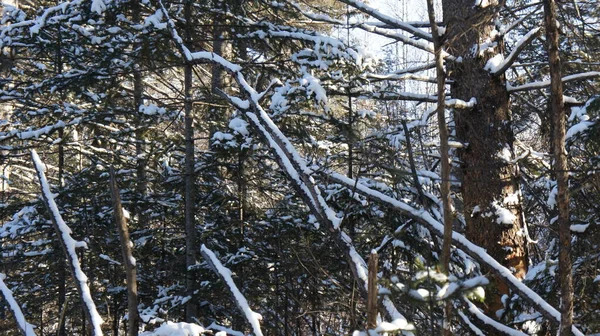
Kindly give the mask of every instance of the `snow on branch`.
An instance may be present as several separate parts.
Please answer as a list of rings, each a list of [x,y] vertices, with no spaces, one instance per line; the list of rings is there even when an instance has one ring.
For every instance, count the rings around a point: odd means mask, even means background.
[[[238,306],[245,316],[247,320],[251,325],[255,335],[262,336],[263,334],[261,329],[259,320],[261,320],[262,316],[251,309],[246,299],[237,287],[231,276],[232,272],[222,264],[213,252],[203,244],[200,251],[211,267],[228,286],[235,299]]]
[[[307,167],[305,160],[301,157],[289,140],[273,122],[258,101],[264,96],[248,84],[239,66],[228,62],[220,62],[210,55],[214,54],[201,52],[196,54],[199,60],[220,64],[236,81],[245,99],[231,96],[222,91],[217,91],[231,104],[243,112],[264,141],[269,144],[275,153],[276,162],[289,178],[299,195],[323,228],[328,228],[332,234],[335,242],[344,253],[348,261],[355,278],[360,285],[361,293],[365,297],[368,286],[366,274],[368,274],[366,263],[354,247],[351,238],[342,231],[340,226],[341,220],[333,209],[329,207],[311,175],[313,171]],[[393,303],[388,297],[384,297],[381,302],[396,328],[410,330],[415,329],[396,308]],[[186,49],[175,28],[174,22],[170,19],[166,10],[161,1],[159,3],[171,30],[173,38],[184,56]]]
[[[524,333],[509,327],[499,322],[498,322],[482,313],[479,308],[472,303],[464,294],[462,298],[465,303],[469,311],[470,312],[481,321],[487,325],[499,331],[503,334],[513,336],[528,336]]]
[[[434,52],[433,47],[430,42],[431,40],[431,34],[427,33],[422,30],[417,28],[406,22],[399,21],[386,15],[381,13],[359,1],[351,1],[362,8],[368,12],[378,13],[382,19],[386,28],[376,23],[369,23],[363,22],[351,23],[351,26],[375,34],[399,41],[407,45],[432,53]],[[287,2],[306,17],[314,21],[325,22],[338,25],[346,25],[346,22],[336,19],[324,14],[317,14],[305,11],[297,4],[293,2]],[[420,41],[403,34],[390,30],[396,28],[412,33],[414,35],[425,39],[427,41]],[[442,57],[454,60],[455,58],[444,51]]]
[[[7,301],[19,328],[25,336],[34,336],[36,335],[33,329],[33,325],[29,324],[25,319],[24,315],[20,307],[12,295],[12,291],[8,288],[4,282],[4,279],[6,279],[6,275],[0,272],[0,290],[6,301]]]
[[[376,19],[393,27],[399,29],[403,30],[412,34],[416,37],[422,38],[428,41],[432,41],[432,35],[420,29],[416,28],[405,22],[401,21],[382,13],[379,11],[359,0],[338,0],[362,12],[371,16]]]
[[[534,82],[518,86],[512,86],[507,83],[507,91],[510,93],[515,92],[532,90],[545,88],[551,86],[551,80],[542,81]],[[562,82],[565,83],[569,82],[574,81],[584,80],[592,78],[600,77],[600,71],[592,71],[588,72],[575,74],[562,77]]]
[[[545,300],[515,277],[510,270],[503,266],[486,252],[483,248],[472,243],[465,237],[457,232],[453,232],[452,237],[453,243],[470,256],[482,264],[484,264],[496,275],[505,281],[511,289],[519,293],[521,297],[530,303],[546,317],[556,323],[560,323],[561,313],[545,301]],[[420,224],[426,227],[438,236],[443,236],[444,226],[423,209],[417,209],[405,203],[370,188],[359,181],[347,177],[338,173],[322,170],[318,170],[324,175],[334,181],[349,188],[371,199],[392,207],[399,211],[404,215],[411,218]],[[575,336],[584,335],[573,325],[572,331]]]
[[[29,139],[37,139],[41,136],[48,135],[57,130],[66,127],[67,125],[64,121],[59,121],[54,124],[45,126],[35,130],[31,128],[21,131],[17,129],[13,129],[8,132],[4,132],[0,133],[0,141],[15,137],[22,140]]]
[[[541,30],[541,26],[530,31],[518,41],[509,55],[502,63],[498,64],[488,63],[485,68],[490,70],[493,75],[501,75],[515,62],[519,55],[525,48],[529,43],[539,36]]]
[[[103,322],[97,310],[87,283],[88,279],[81,268],[76,249],[80,247],[87,248],[87,243],[73,239],[71,235],[72,231],[64,221],[59,211],[56,203],[54,199],[56,195],[51,192],[50,187],[45,175],[45,166],[34,149],[31,154],[40,184],[43,199],[48,211],[51,215],[53,224],[60,242],[69,261],[72,274],[74,276],[78,291],[88,318],[92,326],[94,336],[98,336],[102,335],[101,325]]]
[[[106,5],[103,0],[92,0],[91,9],[92,12],[96,12],[98,15],[102,15],[102,14],[106,9],[107,8]]]
[[[212,335],[212,332],[203,328],[203,327],[197,324],[191,323],[182,322],[176,323],[167,321],[158,328],[154,330],[141,333],[140,336],[173,336],[177,335],[194,336],[199,336],[207,334],[207,333]]]

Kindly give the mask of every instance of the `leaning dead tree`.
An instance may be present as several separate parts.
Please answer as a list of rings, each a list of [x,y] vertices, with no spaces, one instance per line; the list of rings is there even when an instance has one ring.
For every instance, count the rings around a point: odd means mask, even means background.
[[[110,181],[111,197],[113,208],[115,223],[119,234],[122,256],[126,274],[128,301],[128,336],[137,336],[139,323],[137,283],[136,268],[136,261],[133,255],[133,244],[129,237],[129,230],[122,206],[120,194],[116,181],[114,170],[111,166],[110,173]]]

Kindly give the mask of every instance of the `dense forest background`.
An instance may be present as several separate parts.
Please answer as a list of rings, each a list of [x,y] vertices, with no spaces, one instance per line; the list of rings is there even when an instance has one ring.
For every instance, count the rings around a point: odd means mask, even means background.
[[[600,334],[600,18],[597,0],[444,0],[370,4],[357,0],[206,0],[120,0],[26,1],[4,5],[0,33],[0,291],[0,333],[4,335],[248,335],[552,335]],[[420,20],[412,20],[419,8],[426,8]]]

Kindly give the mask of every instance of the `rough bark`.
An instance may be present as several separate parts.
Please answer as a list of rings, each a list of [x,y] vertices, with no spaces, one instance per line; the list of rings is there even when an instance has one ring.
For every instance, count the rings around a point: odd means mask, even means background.
[[[512,270],[517,278],[523,278],[527,270],[526,242],[524,236],[520,233],[524,225],[521,214],[522,210],[519,198],[518,168],[508,161],[513,157],[513,135],[509,105],[509,98],[503,75],[494,76],[484,69],[487,62],[494,54],[502,52],[502,41],[496,41],[499,45],[489,52],[480,50],[479,45],[489,38],[495,27],[494,22],[499,5],[493,2],[485,8],[473,6],[472,0],[443,0],[443,7],[446,32],[447,51],[454,56],[462,57],[462,61],[449,64],[448,69],[450,78],[454,80],[451,89],[451,97],[468,101],[474,96],[477,100],[475,108],[455,110],[456,134],[460,141],[468,145],[458,152],[461,160],[462,189],[467,238],[484,249],[504,266]],[[502,308],[501,296],[508,293],[508,287],[500,281],[491,281],[496,288],[488,291],[487,313],[494,316],[496,311]],[[509,211],[514,216],[512,220],[502,222],[497,214],[504,209]]]
[[[561,64],[559,53],[559,36],[556,13],[556,5],[554,0],[544,0],[544,6],[547,47],[550,68],[551,84],[551,91],[550,108],[552,112],[553,136],[554,172],[557,183],[558,195],[557,194],[558,216],[559,248],[559,279],[561,291],[561,321],[558,335],[571,335],[573,319],[573,296],[570,223],[569,210],[568,165],[565,147],[566,120],[564,103]]]
[[[137,306],[138,305],[137,282],[135,260],[133,256],[133,245],[129,237],[129,231],[127,225],[126,219],[123,214],[123,210],[119,190],[116,181],[114,170],[110,168],[110,184],[111,196],[113,207],[115,223],[119,234],[123,261],[125,268],[127,285],[128,305],[128,313],[129,319],[127,336],[137,336],[139,327],[139,314]]]

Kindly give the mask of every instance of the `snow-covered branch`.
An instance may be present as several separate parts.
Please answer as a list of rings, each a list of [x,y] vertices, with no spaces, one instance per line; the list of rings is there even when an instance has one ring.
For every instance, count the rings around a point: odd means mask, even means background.
[[[418,49],[432,53],[434,52],[431,42],[431,35],[418,28],[414,27],[408,22],[402,22],[383,14],[359,1],[348,1],[354,3],[365,10],[374,14],[379,13],[383,24],[371,23],[363,22],[351,23],[352,27],[361,29],[361,30],[388,38],[401,42],[406,45],[409,45]],[[305,11],[297,3],[289,2],[291,6],[295,8],[308,18],[314,21],[323,22],[339,25],[346,25],[346,22],[339,20],[323,14],[317,14]],[[425,41],[415,39],[409,36],[392,30],[397,29],[406,31],[416,36],[423,38]],[[454,60],[456,58],[446,52],[442,52],[444,59]]]
[[[51,192],[50,187],[45,175],[45,166],[39,157],[35,150],[31,150],[31,155],[39,181],[44,202],[51,216],[52,222],[64,251],[69,262],[71,271],[76,283],[76,286],[83,304],[87,316],[92,326],[92,331],[94,336],[102,336],[102,331],[101,326],[103,322],[97,310],[87,283],[88,279],[81,268],[76,249],[80,247],[87,248],[87,243],[73,239],[71,235],[72,231],[64,221],[59,211],[54,199],[56,195]]]
[[[482,264],[486,265],[493,273],[507,283],[511,289],[519,293],[521,297],[531,304],[547,318],[556,323],[560,323],[560,312],[550,305],[545,300],[515,277],[510,270],[504,267],[487,253],[483,248],[472,243],[465,237],[457,232],[453,232],[452,237],[453,243],[470,256]],[[426,227],[438,236],[443,236],[443,225],[423,209],[416,209],[409,205],[370,188],[359,181],[355,180],[334,172],[327,172],[319,171],[330,179],[355,191],[373,200],[389,206],[401,212],[403,215],[413,219],[418,223]],[[573,325],[573,334],[578,335],[584,335]]]
[[[201,252],[204,257],[211,267],[224,282],[226,283],[235,299],[236,303],[245,316],[247,320],[252,326],[254,334],[258,336],[262,336],[263,334],[260,325],[261,315],[253,311],[250,307],[246,299],[237,287],[231,276],[232,272],[222,264],[213,252],[203,244],[201,247]]]
[[[12,295],[12,291],[8,288],[4,282],[4,279],[6,279],[6,275],[0,272],[0,291],[9,305],[10,310],[11,310],[19,328],[24,336],[34,336],[36,335],[33,329],[33,325],[29,324],[26,320],[22,311],[20,307]]]
[[[526,336],[528,335],[515,329],[509,327],[499,322],[498,322],[482,313],[479,308],[472,303],[464,294],[462,298],[465,303],[470,313],[471,313],[480,320],[480,321],[494,329],[506,335],[515,336]]]
[[[515,62],[519,55],[531,41],[532,41],[540,35],[541,26],[530,31],[518,41],[509,55],[502,63],[490,67],[490,72],[495,75],[501,75]]]
[[[391,26],[392,27],[403,30],[410,33],[416,37],[422,38],[428,41],[432,41],[432,35],[420,29],[416,28],[405,22],[401,21],[382,13],[374,8],[370,6],[359,0],[338,0],[364,13],[369,15],[378,20]]]
[[[293,186],[322,227],[328,229],[332,234],[335,242],[344,253],[355,278],[360,285],[361,294],[366,297],[367,285],[367,266],[364,260],[356,250],[350,237],[340,229],[341,219],[336,215],[335,211],[328,206],[319,188],[311,175],[312,170],[308,168],[305,161],[297,152],[292,144],[273,122],[258,101],[263,97],[253,87],[248,84],[239,66],[226,62],[220,62],[210,53],[195,53],[196,59],[220,64],[236,81],[245,99],[228,95],[222,91],[219,92],[226,100],[245,114],[250,123],[257,131],[262,140],[270,146],[274,152],[276,160],[281,169],[285,172]],[[397,309],[388,297],[384,297],[381,303],[394,324],[400,329],[412,329],[413,327]],[[174,23],[169,17],[167,11],[159,0],[163,13],[167,18],[175,41],[180,49],[186,51],[175,29]]]
[[[508,92],[515,92],[532,90],[545,88],[551,86],[551,80],[542,81],[534,82],[518,86],[512,86],[507,83],[507,88]],[[565,83],[573,81],[577,81],[600,77],[600,71],[591,71],[588,72],[570,75],[562,77],[562,82]]]

